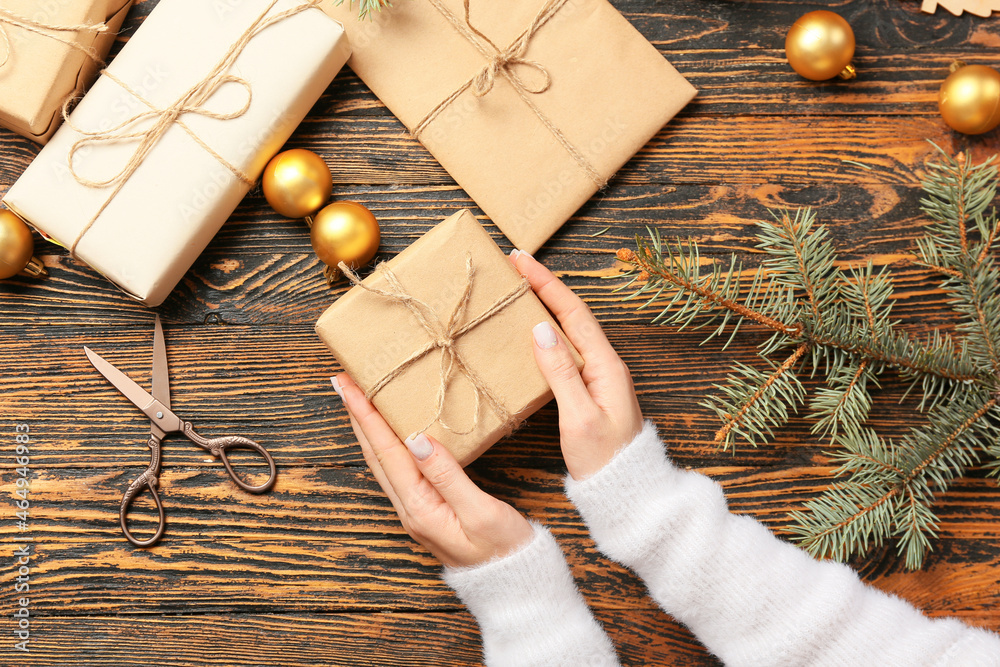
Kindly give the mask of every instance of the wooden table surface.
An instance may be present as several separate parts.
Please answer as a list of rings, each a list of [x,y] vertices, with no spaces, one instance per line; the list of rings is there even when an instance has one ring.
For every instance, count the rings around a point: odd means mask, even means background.
[[[175,408],[210,433],[242,433],[267,444],[278,462],[281,476],[272,493],[258,498],[236,490],[220,467],[180,438],[165,443],[162,495],[168,514],[168,534],[155,549],[135,549],[124,541],[117,522],[121,492],[148,464],[147,423],[88,363],[80,348],[89,344],[142,383],[148,383],[154,314],[51,244],[37,247],[52,277],[44,281],[17,278],[0,284],[0,528],[3,537],[0,665],[475,665],[481,660],[477,625],[440,578],[436,560],[408,538],[366,467],[328,377],[340,369],[312,331],[316,319],[346,288],[325,286],[304,224],[275,216],[257,188],[244,202],[159,312],[165,324]],[[703,471],[725,485],[733,509],[759,518],[780,533],[787,515],[830,483],[830,448],[809,434],[809,421],[795,418],[772,444],[724,455],[711,444],[716,421],[697,401],[726,375],[731,357],[750,362],[763,333],[750,331],[726,352],[690,333],[649,325],[650,315],[618,300],[613,253],[649,225],[699,242],[707,253],[752,257],[753,225],[772,207],[814,205],[848,260],[891,265],[898,279],[898,312],[915,332],[953,322],[929,272],[910,263],[922,228],[919,179],[934,155],[929,139],[951,152],[969,148],[978,160],[1000,151],[997,131],[974,139],[950,132],[937,114],[937,91],[953,58],[1000,67],[1000,20],[921,14],[916,0],[853,0],[830,5],[850,21],[857,35],[857,81],[816,84],[800,79],[784,61],[784,35],[797,16],[818,6],[772,0],[614,0],[614,4],[699,90],[699,95],[536,255],[588,301],[635,376],[643,410],[660,426],[678,463]],[[549,405],[469,469],[481,486],[554,529],[585,595],[628,665],[717,665],[688,631],[654,606],[635,577],[599,554],[563,493],[555,409]],[[345,69],[288,144],[317,151],[333,167],[337,197],[358,200],[373,210],[383,227],[382,257],[392,257],[447,215],[474,204],[357,77]],[[977,470],[940,497],[941,534],[922,572],[906,572],[890,546],[854,562],[865,580],[932,613],[1000,631],[1000,497],[996,483]],[[14,651],[15,540],[30,536],[30,653]],[[899,437],[918,416],[913,401],[898,403],[904,385],[888,374],[872,418],[882,434]],[[15,525],[15,425],[30,425],[31,508],[26,532]],[[0,194],[11,185],[39,149],[28,141],[0,130]],[[131,36],[157,0],[141,0],[131,12],[120,42]],[[491,224],[487,227],[506,250],[510,245]]]

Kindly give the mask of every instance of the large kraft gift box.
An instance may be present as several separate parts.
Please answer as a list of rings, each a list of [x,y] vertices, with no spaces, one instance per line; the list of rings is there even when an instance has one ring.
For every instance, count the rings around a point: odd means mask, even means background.
[[[63,107],[67,101],[81,94],[93,80],[99,70],[99,61],[106,56],[132,4],[132,0],[0,0],[0,68],[0,125],[43,144],[51,137],[61,123]],[[58,29],[68,27],[83,27],[96,29],[70,30]]]
[[[422,430],[444,444],[465,466],[553,397],[537,366],[533,354],[532,327],[547,320],[559,331],[557,324],[498,246],[467,209],[442,222],[349,291],[324,313],[317,323],[316,332],[402,440]],[[579,365],[583,362],[573,350]]]
[[[696,91],[607,0],[471,0],[468,22],[462,0],[401,0],[375,14],[372,22],[348,21],[357,8],[324,0],[324,10],[344,22],[354,49],[349,65],[423,144],[518,248],[533,253],[648,141],[695,96]]]
[[[267,165],[332,81],[351,53],[343,28],[314,5],[296,0],[242,0],[238,2],[209,2],[205,0],[165,0],[156,7],[62,127],[3,199],[9,208],[50,239],[62,245],[129,294],[151,306],[161,304],[251,188]]]

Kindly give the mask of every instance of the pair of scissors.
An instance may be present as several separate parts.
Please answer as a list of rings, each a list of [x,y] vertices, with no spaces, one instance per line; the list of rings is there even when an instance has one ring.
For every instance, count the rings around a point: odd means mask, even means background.
[[[231,436],[209,439],[197,434],[191,423],[183,420],[171,411],[168,367],[162,327],[158,314],[155,323],[152,374],[152,394],[148,393],[118,369],[87,347],[83,348],[89,360],[102,375],[151,420],[150,435],[147,444],[151,453],[150,466],[125,490],[120,509],[120,521],[123,534],[129,542],[138,547],[152,546],[161,538],[165,529],[165,513],[158,491],[161,462],[161,444],[164,437],[171,433],[181,433],[194,444],[222,461],[228,474],[239,487],[250,493],[261,494],[271,489],[276,480],[276,465],[271,455],[264,447],[249,439],[238,436]],[[160,519],[156,533],[146,540],[136,539],[129,529],[127,516],[132,503],[143,490],[148,490],[157,508]],[[263,456],[269,468],[269,478],[260,485],[247,484],[234,470],[227,455],[231,450],[252,450]]]

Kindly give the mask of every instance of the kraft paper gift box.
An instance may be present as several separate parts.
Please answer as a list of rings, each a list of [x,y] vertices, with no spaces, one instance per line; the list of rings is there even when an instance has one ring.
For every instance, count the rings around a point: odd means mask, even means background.
[[[373,14],[373,21],[356,21],[357,7],[324,0],[324,10],[344,22],[354,50],[349,66],[423,144],[518,248],[533,253],[648,141],[695,96],[695,90],[607,0],[472,0],[467,21],[462,0],[402,0]]]
[[[293,0],[244,0],[238,1],[166,0],[157,5],[105,73],[3,199],[8,207],[47,237],[64,246],[127,293],[153,307],[165,299],[260,176],[268,161],[281,147],[341,69],[351,51],[341,25],[312,4]]]
[[[533,356],[532,327],[546,320],[559,330],[558,325],[494,241],[467,209],[447,218],[390,261],[381,265],[362,282],[365,288],[355,285],[320,317],[316,332],[402,440],[421,429],[444,444],[464,466],[468,464],[553,397]],[[403,295],[415,299],[409,307],[398,298]]]
[[[132,4],[132,0],[0,0],[0,125],[43,144],[51,137],[61,123],[64,104],[82,93],[98,73],[100,60],[106,56]],[[72,31],[60,28],[86,28]]]

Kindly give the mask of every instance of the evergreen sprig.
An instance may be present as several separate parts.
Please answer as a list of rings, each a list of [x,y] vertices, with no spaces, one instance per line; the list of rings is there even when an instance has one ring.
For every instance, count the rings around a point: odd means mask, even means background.
[[[386,7],[392,7],[392,0],[357,0],[359,8],[359,20],[371,19],[374,12],[379,12]],[[348,0],[349,7],[353,7],[355,0]],[[344,0],[337,0],[336,5],[339,6],[343,4]]]
[[[772,212],[773,219],[758,223],[757,237],[764,259],[746,286],[741,262],[733,255],[727,264],[704,262],[694,241],[666,243],[654,228],[647,238],[637,237],[635,250],[621,249],[616,256],[629,265],[626,299],[644,299],[640,308],[659,307],[654,323],[710,328],[706,341],[725,334],[727,347],[744,323],[761,327],[773,334],[758,349],[764,370],[738,362],[717,394],[703,403],[723,421],[715,439],[725,449],[734,449],[739,439],[755,446],[766,441],[806,404],[814,433],[834,443],[838,481],[791,516],[790,534],[814,555],[845,560],[894,539],[908,569],[920,568],[939,527],[933,508],[934,498],[972,466],[985,464],[991,475],[1000,475],[1000,225],[993,204],[999,180],[995,158],[974,166],[968,153],[955,160],[942,152],[943,162],[931,165],[921,209],[932,221],[918,245],[921,262],[941,274],[941,283],[958,318],[954,335],[935,330],[921,339],[901,329],[893,316],[893,280],[887,268],[840,268],[827,230],[810,210]],[[866,426],[872,406],[871,390],[888,369],[894,369],[920,391],[925,420],[897,442],[886,441]],[[823,377],[823,384],[808,399],[800,374]]]

